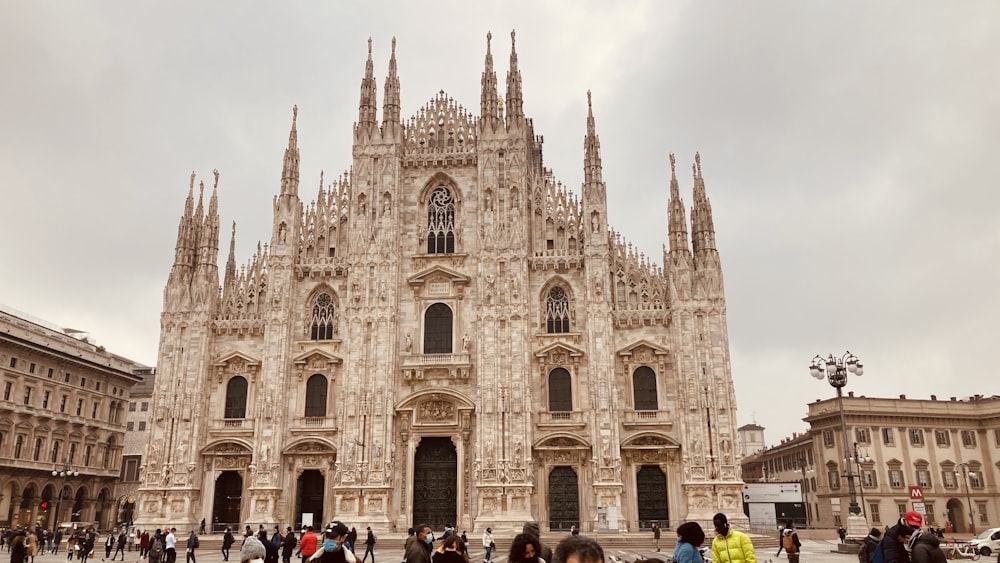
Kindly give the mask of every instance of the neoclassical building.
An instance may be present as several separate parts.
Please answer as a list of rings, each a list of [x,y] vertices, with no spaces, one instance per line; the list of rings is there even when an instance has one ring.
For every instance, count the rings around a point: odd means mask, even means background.
[[[301,200],[296,109],[274,198],[272,235],[242,267],[234,256],[235,224],[223,273],[219,271],[219,173],[209,191],[192,179],[178,229],[175,258],[164,293],[157,375],[151,404],[150,439],[142,464],[136,523],[185,525],[206,517],[214,524],[323,522],[335,518],[379,530],[405,530],[416,521],[474,529],[514,527],[535,519],[545,528],[626,528],[709,519],[717,511],[741,514],[741,482],[722,273],[700,159],[695,155],[689,225],[672,157],[662,266],[639,253],[607,222],[608,200],[589,92],[583,155],[585,178],[579,194],[564,187],[542,163],[542,139],[523,112],[522,83],[512,36],[505,95],[501,99],[488,35],[478,117],[441,91],[409,118],[402,117],[394,40],[379,114],[370,42],[349,170],[331,181],[320,173],[314,201]]]

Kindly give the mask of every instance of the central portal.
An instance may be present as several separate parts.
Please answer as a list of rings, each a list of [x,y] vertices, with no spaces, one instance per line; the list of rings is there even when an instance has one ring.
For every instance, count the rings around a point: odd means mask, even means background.
[[[414,465],[413,520],[418,523],[427,524],[438,530],[456,524],[457,502],[457,450],[449,437],[422,437],[415,453]]]

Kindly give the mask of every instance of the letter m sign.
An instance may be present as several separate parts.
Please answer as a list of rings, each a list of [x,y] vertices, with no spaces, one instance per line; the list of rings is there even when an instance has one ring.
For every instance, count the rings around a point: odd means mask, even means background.
[[[910,499],[914,501],[918,501],[923,500],[923,496],[922,487],[918,486],[909,486]]]

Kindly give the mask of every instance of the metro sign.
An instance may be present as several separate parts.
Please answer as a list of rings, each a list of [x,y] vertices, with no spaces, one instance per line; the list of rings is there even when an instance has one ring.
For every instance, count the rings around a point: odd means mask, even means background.
[[[923,497],[922,487],[918,486],[909,486],[910,499],[914,501],[919,501],[923,500],[924,496]]]

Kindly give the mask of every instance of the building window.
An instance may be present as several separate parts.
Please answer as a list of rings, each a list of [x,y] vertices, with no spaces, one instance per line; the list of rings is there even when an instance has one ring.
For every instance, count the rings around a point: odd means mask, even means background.
[[[70,464],[73,464],[75,461],[75,457],[77,449],[77,444],[71,441],[69,448],[69,452],[67,457]]]
[[[311,340],[330,340],[334,338],[336,316],[332,296],[328,293],[324,292],[319,294],[312,309],[311,326],[311,330],[310,334]]]
[[[240,419],[245,418],[248,386],[246,379],[240,376],[236,376],[231,378],[227,385],[224,418],[229,419]]]
[[[546,299],[546,331],[551,334],[558,333],[566,333],[570,331],[570,312],[569,301],[565,289],[561,286],[555,286],[549,292]]]
[[[126,430],[129,431],[133,431],[134,429],[134,423],[133,421],[129,421],[126,425]]]
[[[935,441],[937,446],[942,447],[946,447],[950,445],[950,432],[947,430],[935,430]]]
[[[39,461],[43,444],[43,438],[37,438],[35,442],[32,458],[35,461]]]
[[[899,517],[903,517],[907,511],[908,510],[907,505],[906,503],[898,503],[897,501],[897,509]]]
[[[108,440],[106,448],[105,453],[103,468],[106,469],[113,465],[116,442],[115,437],[111,436]]]
[[[86,388],[86,385],[87,381],[86,377],[81,377],[80,380],[80,385],[82,388]]]
[[[450,190],[443,186],[439,186],[433,190],[428,202],[427,249],[427,254],[450,254],[455,252],[455,200]]]
[[[54,374],[54,369],[52,368],[48,368],[47,374],[47,378],[52,379]]]
[[[994,429],[994,432],[995,446],[1000,447],[1000,428],[996,429]]]
[[[958,485],[955,477],[955,471],[951,468],[946,468],[942,470],[942,481],[945,488],[954,488]]]
[[[145,431],[147,426],[147,425],[146,421],[139,421],[138,426],[138,431]]]
[[[29,364],[29,372],[30,374],[34,374],[36,369],[36,364],[33,362]]]
[[[829,448],[834,446],[834,435],[832,430],[823,430],[823,438],[824,446]]]
[[[136,410],[137,405],[136,402],[130,402],[129,405],[129,412],[135,412]]]
[[[305,409],[304,417],[326,417],[327,403],[328,381],[326,377],[320,374],[314,374],[308,379],[306,388]]]
[[[979,515],[979,519],[980,523],[984,524],[988,523],[987,510],[987,506],[985,502],[977,502],[977,510]],[[996,536],[996,533],[992,534]]]
[[[888,446],[893,446],[896,442],[896,438],[892,432],[892,428],[882,428],[882,443]]]
[[[43,395],[42,408],[46,409],[49,407],[49,403],[51,392],[47,390],[45,390]]]
[[[31,405],[31,400],[33,389],[32,387],[25,387],[24,404],[25,405]]]
[[[100,381],[96,381],[95,384],[95,389],[96,391],[100,391],[101,387],[101,383]]]
[[[51,455],[51,463],[58,463],[59,459],[59,454],[61,442],[55,440],[53,443]]]
[[[147,412],[149,407],[149,403],[145,401],[144,400],[141,404],[140,409],[141,412]]]
[[[91,445],[87,445],[85,449],[84,460],[84,466],[90,466],[91,462],[92,452],[93,454],[93,448]]]
[[[878,524],[881,522],[879,506],[879,503],[869,503],[869,513],[872,519],[872,524]]]
[[[918,485],[924,488],[928,488],[932,486],[931,485],[930,471],[926,469],[918,469],[916,474]]]
[[[898,469],[889,469],[889,483],[892,488],[902,488],[904,485],[903,474],[902,470]]]
[[[634,371],[633,376],[633,389],[635,410],[649,410],[654,411],[658,409],[657,385],[655,372],[650,368],[646,366],[641,366]]]
[[[568,371],[562,368],[556,368],[550,372],[548,377],[549,409],[550,412],[567,412],[572,411],[572,384],[571,377]]]
[[[877,481],[875,471],[872,469],[862,469],[861,474],[862,486],[866,488],[873,488],[877,487]]]
[[[82,399],[78,399],[78,402],[76,410],[76,415],[81,417],[82,413],[82,409],[84,404],[84,399],[80,398]]]
[[[59,409],[61,413],[65,413],[68,399],[68,395],[62,395]]]
[[[10,368],[16,368],[17,364],[17,360],[15,357],[11,357],[10,359],[10,363],[9,364]]]
[[[12,381],[6,381],[4,385],[4,397],[3,397],[5,401],[9,401],[13,385]]]
[[[138,480],[138,459],[125,459],[124,464],[122,477],[122,481],[127,482],[134,482]]]
[[[855,431],[856,437],[856,441],[860,444],[871,444],[871,436],[869,428],[856,428]]]
[[[828,470],[828,477],[830,489],[835,490],[839,490],[840,487],[839,472],[836,468],[832,468]]]
[[[962,430],[961,435],[963,446],[968,447],[976,447],[976,438],[975,431],[971,430]]]
[[[67,372],[67,373],[64,374],[64,382],[66,383],[70,383],[71,375],[71,374]]]
[[[925,524],[929,525],[935,523],[934,514],[934,502],[925,502],[925,512],[924,516],[925,520]]]
[[[983,488],[982,473],[978,470],[973,471],[968,471],[968,480],[970,488],[977,489]]]
[[[99,405],[96,401],[93,405],[91,418],[96,420]]]
[[[910,429],[909,433],[911,445],[916,446],[924,446],[924,435],[922,429]]]
[[[22,453],[24,439],[24,435],[18,435],[15,439],[13,458],[18,459],[21,457]]]
[[[424,339],[423,354],[450,354],[453,350],[453,313],[450,307],[442,303],[435,303],[428,308],[425,314]]]

